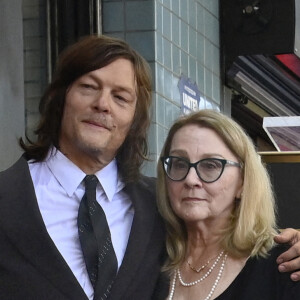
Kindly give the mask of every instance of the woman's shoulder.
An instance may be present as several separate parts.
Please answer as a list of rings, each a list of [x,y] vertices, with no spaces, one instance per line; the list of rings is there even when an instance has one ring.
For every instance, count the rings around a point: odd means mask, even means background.
[[[291,247],[287,244],[274,244],[274,245],[270,250],[267,257],[270,256],[272,258],[276,257],[275,258],[276,261],[277,256],[278,256],[282,253],[288,250]]]
[[[269,251],[267,255],[265,256],[256,256],[250,257],[246,263],[244,268],[242,271],[246,273],[249,277],[251,275],[249,274],[257,273],[258,277],[265,272],[270,272],[269,278],[271,276],[280,275],[276,273],[278,272],[279,274],[278,267],[276,260],[279,255],[284,252],[288,249],[288,245],[279,245],[275,244]]]
[[[266,257],[250,257],[247,261],[244,267],[235,279],[223,294],[216,298],[216,300],[238,299],[241,300],[260,299],[269,300],[294,300],[299,299],[300,291],[300,283],[293,282],[290,278],[290,273],[280,273],[278,270],[278,266],[276,260],[279,255],[288,249],[288,246],[284,245],[274,245]]]

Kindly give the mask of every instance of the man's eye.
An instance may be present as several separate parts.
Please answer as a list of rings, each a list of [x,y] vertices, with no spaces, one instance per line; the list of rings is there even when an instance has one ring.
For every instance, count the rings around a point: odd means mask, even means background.
[[[90,84],[84,83],[80,85],[85,89],[89,89],[96,90],[96,86]]]
[[[124,96],[119,95],[115,95],[115,99],[116,98],[119,100],[123,101],[127,101],[126,98],[122,97]]]

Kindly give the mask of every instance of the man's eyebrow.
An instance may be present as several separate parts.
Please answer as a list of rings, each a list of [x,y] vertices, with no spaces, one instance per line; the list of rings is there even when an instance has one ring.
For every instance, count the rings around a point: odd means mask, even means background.
[[[118,91],[123,91],[128,93],[133,96],[136,96],[136,89],[132,89],[131,87],[122,85],[116,85],[118,84],[114,85],[113,86],[113,90]],[[90,78],[99,83],[100,82],[102,82],[103,81],[96,76],[97,75],[91,74],[86,74],[86,76]]]
[[[123,91],[128,93],[134,96],[136,93],[137,92],[133,89],[129,87],[116,85],[114,89],[114,90],[123,92]]]

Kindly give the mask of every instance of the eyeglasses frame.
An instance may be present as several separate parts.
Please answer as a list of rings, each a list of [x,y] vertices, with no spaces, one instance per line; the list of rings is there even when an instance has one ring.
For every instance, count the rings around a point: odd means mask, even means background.
[[[216,181],[220,178],[224,171],[226,165],[236,166],[237,167],[241,168],[241,164],[240,163],[225,159],[215,158],[208,158],[202,159],[194,163],[192,163],[186,159],[182,157],[174,156],[164,156],[160,158],[160,159],[162,163],[164,171],[168,178],[172,180],[173,181],[182,181],[186,178],[190,171],[190,168],[193,167],[196,171],[197,175],[201,181],[205,182],[206,183],[212,183]],[[222,165],[222,169],[219,176],[214,180],[213,181],[209,181],[202,179],[198,171],[197,166],[201,161],[205,161],[206,160],[215,160],[220,161]],[[168,174],[165,167],[165,160],[168,158],[175,158],[183,160],[187,162],[189,167],[187,172],[185,176],[181,179],[172,179]]]

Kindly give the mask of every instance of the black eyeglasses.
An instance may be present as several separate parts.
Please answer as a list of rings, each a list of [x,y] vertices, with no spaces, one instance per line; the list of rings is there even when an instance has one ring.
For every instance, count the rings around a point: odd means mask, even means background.
[[[208,158],[200,160],[194,163],[190,163],[187,159],[181,157],[171,156],[165,157],[160,157],[166,174],[171,180],[176,181],[181,181],[185,179],[188,174],[191,167],[195,168],[196,172],[198,176],[203,182],[210,183],[217,181],[221,176],[223,172],[226,165],[229,165],[237,167],[241,167],[240,163],[234,162],[229,160],[216,158]]]

